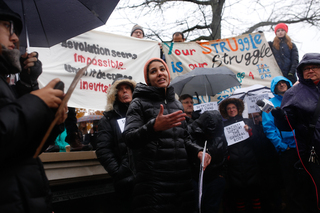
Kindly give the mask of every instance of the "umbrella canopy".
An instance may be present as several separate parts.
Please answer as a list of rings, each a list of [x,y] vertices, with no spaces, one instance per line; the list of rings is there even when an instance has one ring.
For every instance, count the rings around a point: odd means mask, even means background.
[[[193,94],[196,92],[201,95],[213,96],[222,91],[235,86],[239,86],[240,84],[235,75],[229,68],[225,67],[219,67],[217,68],[196,68],[188,73],[177,77],[172,80],[171,84],[174,88],[175,91],[179,96],[183,94]]]
[[[249,96],[253,96],[267,94],[269,98],[273,98],[274,96],[269,87],[264,86],[262,85],[256,84],[249,87],[241,88],[235,90],[232,95],[231,95],[227,98],[238,98],[243,100],[245,98]]]
[[[88,116],[84,116],[77,119],[77,122],[90,122],[95,120],[99,120],[104,116],[102,115],[86,115]]]
[[[30,45],[34,47],[50,47],[61,42],[78,35],[105,24],[107,20],[116,6],[119,0],[61,0],[57,1],[53,0],[3,0],[14,12],[19,13],[22,19],[24,27],[20,37],[20,45],[27,48],[26,41],[26,30],[27,28]]]

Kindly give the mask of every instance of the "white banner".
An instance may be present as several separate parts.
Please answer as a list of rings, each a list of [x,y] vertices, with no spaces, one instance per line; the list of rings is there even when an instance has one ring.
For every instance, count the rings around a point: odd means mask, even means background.
[[[120,77],[127,77],[138,82],[144,82],[143,68],[147,60],[153,57],[160,57],[160,50],[158,42],[149,40],[141,39],[102,32],[94,31],[90,31],[49,48],[30,48],[31,51],[37,51],[39,54],[39,58],[42,62],[43,66],[43,71],[38,80],[41,87],[45,86],[51,80],[58,77],[65,83],[65,93],[74,78],[76,72],[92,60],[94,61],[80,81],[74,91],[67,106],[82,108],[86,108],[98,110],[104,110],[106,105],[106,93],[115,78]]]
[[[247,87],[255,84],[259,84],[270,87],[270,84],[273,77],[282,75],[280,70],[275,60],[271,50],[265,38],[263,33],[252,33],[230,38],[214,40],[207,42],[202,42],[198,44],[195,42],[190,42],[164,43],[162,44],[168,66],[170,70],[172,78],[189,72],[197,67],[202,67],[209,68],[222,66],[226,66],[232,70],[236,75],[242,87]],[[224,91],[215,96],[213,100],[207,100],[210,101],[215,100],[219,102],[231,94],[238,86]]]

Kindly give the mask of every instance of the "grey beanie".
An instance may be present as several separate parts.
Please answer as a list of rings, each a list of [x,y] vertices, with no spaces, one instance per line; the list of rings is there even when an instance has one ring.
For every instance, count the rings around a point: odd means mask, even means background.
[[[131,32],[131,37],[132,35],[135,30],[141,30],[143,34],[143,38],[144,36],[144,31],[142,27],[140,25],[136,24],[135,24],[132,29]]]

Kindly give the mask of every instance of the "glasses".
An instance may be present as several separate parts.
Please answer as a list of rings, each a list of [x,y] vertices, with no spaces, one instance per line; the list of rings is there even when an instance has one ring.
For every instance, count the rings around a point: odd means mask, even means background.
[[[143,32],[141,31],[136,30],[136,31],[133,32],[133,34],[141,34],[142,36]]]
[[[192,101],[188,101],[184,102],[180,102],[183,104],[194,104],[194,102]]]
[[[11,37],[14,33],[18,36],[20,35],[16,32],[13,21],[5,21],[1,23],[6,27],[10,34]]]
[[[260,117],[262,115],[258,115],[254,116],[254,119],[256,119]]]
[[[312,67],[306,67],[302,69],[304,73],[305,72],[308,72],[312,70],[314,71],[318,71],[320,68],[320,66],[314,66]]]

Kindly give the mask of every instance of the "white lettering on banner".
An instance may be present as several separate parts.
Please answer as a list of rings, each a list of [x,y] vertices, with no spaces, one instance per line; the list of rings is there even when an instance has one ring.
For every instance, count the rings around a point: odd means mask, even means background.
[[[194,42],[163,43],[163,50],[165,54],[166,60],[169,67],[172,78],[189,72],[197,67],[213,68],[212,67],[226,66],[232,70],[236,75],[242,87],[247,87],[255,84],[259,84],[270,87],[271,79],[282,74],[275,60],[270,47],[263,33],[250,33],[230,38],[214,40],[198,44]],[[210,101],[217,101],[219,102],[230,95],[233,91],[240,87],[234,87],[219,93],[212,99],[207,100]]]
[[[248,108],[248,112],[249,114],[252,113],[259,112],[261,111],[256,103],[259,100],[263,100],[264,98],[268,100],[269,100],[269,98],[268,94],[262,94],[260,95],[247,96],[244,98],[244,102],[247,103]]]
[[[91,65],[80,80],[73,93],[67,106],[100,110],[104,110],[107,103],[106,94],[114,79],[121,77],[129,78],[137,82],[144,82],[143,67],[147,60],[154,57],[160,57],[160,51],[158,42],[145,39],[140,39],[108,33],[95,31],[90,31],[75,37],[49,48],[39,48],[31,47],[30,51],[37,51],[43,66],[43,71],[38,80],[41,88],[55,78],[59,78],[66,84],[66,90],[71,83],[77,71],[92,61]]]
[[[208,102],[210,103],[206,103],[194,105],[194,111],[201,110],[200,114],[201,112],[201,114],[206,111],[213,110],[218,110],[218,106],[217,102]]]
[[[123,119],[118,119],[117,121],[121,132],[121,134],[124,130],[126,119],[127,118],[121,118]]]
[[[229,146],[242,141],[248,138],[249,138],[249,133],[245,131],[245,127],[244,129],[245,123],[242,121],[235,123],[228,126],[224,127],[224,131],[228,145]]]

